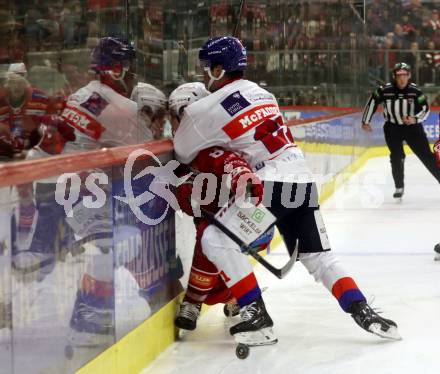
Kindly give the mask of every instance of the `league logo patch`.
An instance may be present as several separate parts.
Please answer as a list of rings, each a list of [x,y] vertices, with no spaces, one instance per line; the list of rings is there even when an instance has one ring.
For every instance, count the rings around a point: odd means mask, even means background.
[[[240,93],[238,90],[230,95],[224,100],[220,103],[226,111],[231,115],[229,116],[233,116],[245,108],[251,105],[251,103],[244,98]]]
[[[93,92],[89,98],[84,102],[79,105],[85,108],[85,109],[96,116],[99,116],[108,104],[108,102],[97,93]]]

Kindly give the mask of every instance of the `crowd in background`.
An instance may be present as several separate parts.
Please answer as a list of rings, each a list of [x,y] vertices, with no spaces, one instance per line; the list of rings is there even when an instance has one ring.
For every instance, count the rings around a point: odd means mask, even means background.
[[[281,105],[337,105],[332,95],[337,97],[336,87],[366,87],[389,79],[389,70],[398,60],[411,64],[413,80],[426,87],[440,85],[440,5],[437,1],[407,0],[371,0],[366,2],[366,9],[350,6],[346,0],[304,1],[248,1],[243,9],[239,26],[239,35],[248,50],[249,68],[247,72],[248,78],[266,86],[279,97]],[[208,36],[231,33],[237,22],[239,1],[204,1],[188,0],[175,3],[170,0],[140,1],[128,11],[126,0],[0,0],[0,100],[5,97],[5,73],[14,63],[23,63],[26,70],[26,80],[30,86],[40,90],[52,98],[67,97],[91,80],[88,68],[89,50],[95,46],[99,37],[106,35],[126,35],[127,29],[137,46],[139,77],[169,92],[180,82],[195,80],[195,63],[198,49]],[[433,104],[440,104],[440,96],[432,92]],[[168,56],[177,51],[175,62]],[[172,74],[166,75],[167,63]]]

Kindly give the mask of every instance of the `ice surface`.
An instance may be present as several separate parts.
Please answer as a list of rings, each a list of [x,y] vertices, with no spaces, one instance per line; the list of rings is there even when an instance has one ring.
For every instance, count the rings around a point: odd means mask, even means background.
[[[238,360],[235,355],[235,346],[228,332],[229,322],[223,315],[221,306],[212,307],[200,320],[197,330],[185,335],[185,339],[170,346],[143,374],[234,373],[373,374],[431,374],[440,373],[440,262],[434,262],[433,245],[440,241],[440,186],[413,155],[406,159],[406,190],[401,204],[392,199],[393,188],[388,158],[373,158],[324,204],[323,213],[333,250],[344,264],[368,298],[374,298],[373,307],[381,308],[384,316],[397,321],[403,340],[397,342],[384,340],[360,329],[349,316],[342,312],[334,298],[320,285],[316,283],[301,264],[297,263],[286,279],[279,280],[258,265],[255,270],[261,286],[269,286],[263,297],[274,321],[279,343],[273,346],[252,348],[247,360]],[[281,246],[267,258],[274,263],[286,261],[285,249]]]

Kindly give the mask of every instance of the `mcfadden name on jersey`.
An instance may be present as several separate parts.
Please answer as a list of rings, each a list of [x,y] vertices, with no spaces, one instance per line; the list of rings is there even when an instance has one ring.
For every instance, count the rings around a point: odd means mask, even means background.
[[[219,146],[237,153],[247,161],[262,180],[301,182],[309,182],[313,180],[311,173],[306,164],[303,153],[295,144],[290,131],[284,124],[276,99],[272,94],[250,81],[240,79],[225,86],[206,97],[192,104],[185,109],[181,124],[176,132],[174,140],[174,147],[178,160],[184,163],[190,163],[196,156],[199,151],[214,146]]]

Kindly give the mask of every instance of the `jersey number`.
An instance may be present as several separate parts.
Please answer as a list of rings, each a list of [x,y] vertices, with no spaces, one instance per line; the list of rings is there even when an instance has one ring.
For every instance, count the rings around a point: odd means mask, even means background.
[[[271,154],[276,152],[282,148],[287,144],[295,143],[293,137],[290,131],[283,123],[282,117],[280,115],[276,120],[268,119],[256,127],[254,139],[262,142],[266,148]]]

